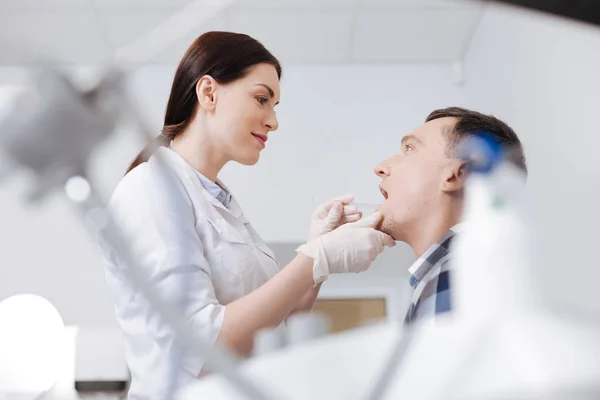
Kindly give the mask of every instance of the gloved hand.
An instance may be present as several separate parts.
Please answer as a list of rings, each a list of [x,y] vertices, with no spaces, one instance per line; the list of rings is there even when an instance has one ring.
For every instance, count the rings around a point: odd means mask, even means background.
[[[362,214],[355,205],[350,204],[355,200],[353,195],[349,194],[337,197],[330,200],[316,208],[312,215],[308,238],[309,241],[329,232],[346,223],[360,220]]]
[[[304,254],[314,260],[313,273],[313,279],[316,285],[326,280],[330,273],[357,273],[368,269],[377,256],[383,251],[385,246],[392,247],[396,244],[393,238],[375,228],[381,221],[383,215],[377,212],[370,217],[351,223],[345,224],[339,228],[314,239],[299,247],[295,250]]]

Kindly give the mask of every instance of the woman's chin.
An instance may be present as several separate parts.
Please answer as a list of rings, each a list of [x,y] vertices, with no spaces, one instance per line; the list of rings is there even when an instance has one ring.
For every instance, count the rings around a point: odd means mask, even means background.
[[[235,161],[243,165],[250,166],[257,164],[260,158],[260,153],[258,152],[254,154],[248,154],[238,157],[237,157]]]

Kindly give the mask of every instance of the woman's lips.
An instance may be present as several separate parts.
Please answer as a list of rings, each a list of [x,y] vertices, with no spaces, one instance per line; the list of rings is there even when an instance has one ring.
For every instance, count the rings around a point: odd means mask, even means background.
[[[265,147],[269,136],[257,133],[252,133],[252,134],[259,142],[262,146],[263,147]]]

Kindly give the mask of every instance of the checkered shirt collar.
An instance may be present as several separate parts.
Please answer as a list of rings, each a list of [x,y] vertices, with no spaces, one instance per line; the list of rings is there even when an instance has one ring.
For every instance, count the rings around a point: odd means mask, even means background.
[[[435,243],[413,263],[409,269],[411,275],[410,280],[410,285],[414,288],[416,288],[418,284],[437,263],[448,254],[450,242],[456,233],[460,232],[464,224],[457,224],[450,229],[442,238]]]

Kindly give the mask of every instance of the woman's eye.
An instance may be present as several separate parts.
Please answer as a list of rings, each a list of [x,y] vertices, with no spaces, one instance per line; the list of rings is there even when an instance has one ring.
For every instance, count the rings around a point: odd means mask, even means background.
[[[405,152],[411,152],[415,149],[412,146],[407,144],[406,146],[405,144]]]
[[[258,102],[262,105],[268,102],[268,99],[264,97],[257,97]]]

